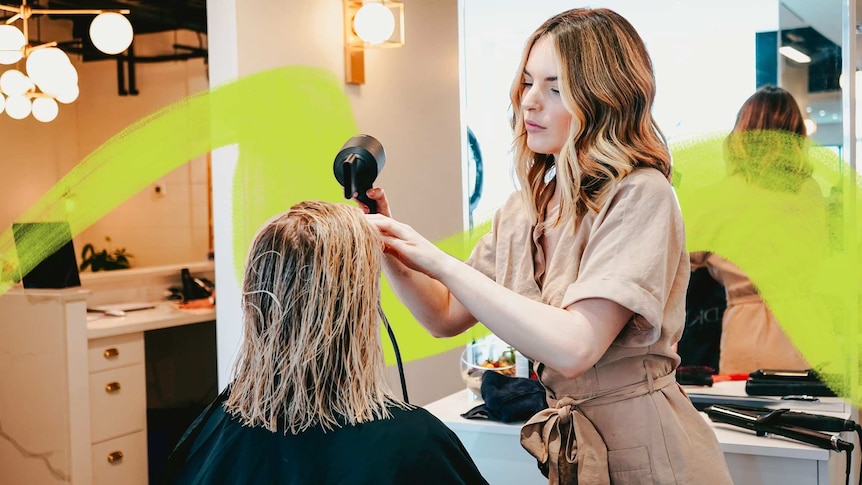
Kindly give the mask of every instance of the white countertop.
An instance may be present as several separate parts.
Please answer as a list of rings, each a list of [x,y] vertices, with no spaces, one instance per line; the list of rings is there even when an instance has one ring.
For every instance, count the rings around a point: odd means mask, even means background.
[[[705,395],[744,397],[756,398],[761,401],[772,401],[768,404],[764,403],[762,407],[775,408],[788,408],[794,410],[827,415],[849,419],[852,407],[845,401],[838,397],[818,397],[818,401],[812,402],[793,400],[783,400],[777,396],[749,396],[745,391],[745,381],[726,381],[715,383],[712,387],[690,386],[682,386],[689,395],[699,394]]]
[[[714,431],[723,452],[741,454],[785,457],[812,460],[828,460],[830,451],[777,436],[773,437],[758,437],[754,432],[728,425],[712,422],[704,412],[700,414]],[[482,403],[481,399],[474,396],[471,391],[464,389],[424,406],[428,410],[455,432],[472,432],[505,435],[519,435],[522,423],[509,424],[487,420],[462,418],[461,414]],[[807,412],[846,418],[850,417],[850,406],[839,398],[821,398],[819,403],[784,401],[776,398],[776,408],[784,407]],[[686,387],[686,391],[710,394],[745,396],[744,381],[718,382],[712,388]]]
[[[87,334],[89,339],[107,337],[134,332],[153,330],[183,325],[212,321],[216,319],[215,308],[199,309],[179,309],[173,302],[158,302],[155,308],[150,309],[126,312],[125,316],[119,317],[105,316],[100,313],[88,313]]]

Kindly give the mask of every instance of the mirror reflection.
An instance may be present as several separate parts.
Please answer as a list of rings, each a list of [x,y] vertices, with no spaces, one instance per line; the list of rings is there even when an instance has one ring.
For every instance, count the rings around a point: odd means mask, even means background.
[[[0,130],[3,134],[2,188],[0,192],[0,229],[7,230],[55,184],[91,152],[127,127],[160,109],[209,87],[207,68],[206,12],[204,7],[182,12],[172,12],[156,6],[136,9],[130,16],[136,30],[131,50],[114,57],[105,56],[83,41],[91,16],[41,16],[30,20],[31,45],[54,41],[67,54],[78,73],[79,97],[75,102],[62,105],[56,118],[49,122],[40,122],[32,116],[19,120],[0,112]],[[133,268],[206,261],[211,250],[208,163],[206,156],[200,156],[146,187],[73,239],[78,264],[94,257],[85,272],[89,273],[95,262],[101,268],[123,267],[126,260]],[[56,8],[79,8],[75,0],[64,0],[50,3]],[[64,200],[67,210],[74,210],[76,193],[67,193]],[[25,66],[0,64],[0,73]]]
[[[611,8],[630,20],[646,43],[654,65],[657,89],[654,113],[670,144],[706,136],[714,138],[726,135],[734,126],[741,107],[760,88],[770,84],[791,95],[798,107],[793,114],[804,121],[804,135],[838,155],[843,155],[842,64],[842,1],[787,0],[754,2],[735,1],[718,3],[666,1],[645,3],[620,0],[602,2],[601,7]],[[519,60],[520,51],[532,25],[553,14],[573,7],[570,2],[554,1],[532,2],[528,8],[516,0],[468,0],[465,4],[466,123],[481,148],[483,187],[480,200],[471,214],[474,224],[489,219],[515,187],[510,168],[511,129],[508,123],[509,83]],[[706,269],[692,280],[706,300],[704,311],[689,319],[705,332],[696,338],[709,342],[692,360],[718,368],[722,321],[727,301],[725,286],[713,280]],[[812,182],[806,185],[822,206],[829,191]],[[746,274],[733,267],[734,281],[746,283],[756,293]],[[788,359],[775,365],[806,367],[805,361]],[[782,335],[782,346],[789,357],[794,349]],[[733,371],[754,371],[751,361]],[[675,21],[668,21],[666,12],[671,12]],[[781,332],[773,318],[772,325]]]
[[[842,156],[843,118],[841,88],[845,81],[842,75],[842,2],[838,0],[826,0],[815,2],[803,0],[781,0],[779,10],[779,26],[777,66],[779,75],[776,84],[790,92],[797,101],[805,116],[809,137],[825,147],[829,147]]]

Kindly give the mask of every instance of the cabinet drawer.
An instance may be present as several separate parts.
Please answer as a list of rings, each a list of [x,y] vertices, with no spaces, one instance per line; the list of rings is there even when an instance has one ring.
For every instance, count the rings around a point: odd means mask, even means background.
[[[91,446],[92,455],[93,485],[148,485],[147,441],[146,432],[138,432]]]
[[[144,338],[141,332],[89,340],[88,345],[88,361],[90,373],[127,366],[144,362]]]
[[[91,439],[93,443],[97,443],[133,432],[146,429],[146,407],[145,372],[143,364],[130,366],[91,374],[89,379],[90,387],[91,421]]]

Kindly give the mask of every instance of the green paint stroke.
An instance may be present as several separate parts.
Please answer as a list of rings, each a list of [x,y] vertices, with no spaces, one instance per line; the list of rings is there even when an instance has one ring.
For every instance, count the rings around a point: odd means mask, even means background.
[[[748,275],[785,331],[813,368],[821,372],[832,389],[858,406],[862,400],[858,357],[860,344],[859,324],[862,269],[858,260],[860,215],[857,205],[862,184],[857,174],[828,149],[807,145],[792,135],[774,132],[756,132],[729,138],[725,135],[676,144],[673,148],[676,189],[684,216],[689,251],[711,251],[733,262]]]
[[[236,274],[240,276],[248,245],[264,220],[307,198],[342,202],[341,191],[332,174],[332,159],[345,140],[357,133],[349,102],[334,74],[314,68],[294,66],[259,73],[185,99],[126,128],[84,159],[17,220],[32,222],[68,221],[74,237],[140,190],[193,158],[222,146],[239,144],[239,157],[233,182],[234,261]],[[828,150],[811,146],[804,163],[811,166],[810,181],[790,191],[796,180],[758,169],[745,172],[745,176],[728,176],[723,135],[674,145],[675,183],[686,223],[689,251],[713,251],[735,262],[749,275],[788,334],[813,366],[828,376],[830,386],[857,405],[861,402],[859,363],[860,265],[858,261],[860,178]],[[436,354],[488,333],[483,326],[452,339],[435,339],[419,326],[388,286],[384,286],[383,305],[399,339],[405,362]],[[69,240],[60,233],[31,233],[32,243],[21,245],[17,254],[10,229],[0,235],[0,296],[19,278]],[[473,231],[451,237],[437,244],[451,254],[465,260],[478,238],[490,228],[487,224]],[[778,160],[776,166],[795,167],[785,159],[797,155],[784,138],[765,138],[765,160]],[[392,348],[384,344],[389,364],[394,362]]]
[[[289,67],[263,72],[190,97],[156,112],[123,130],[86,157],[17,220],[30,222],[49,221],[68,221],[74,237],[123,202],[172,170],[213,149],[232,144],[240,144],[237,178],[246,177],[237,206],[242,210],[244,197],[255,201],[263,191],[282,197],[292,191],[303,196],[314,195],[321,199],[333,198],[337,191],[320,180],[306,179],[309,165],[332,165],[326,162],[345,139],[355,132],[349,104],[334,75],[326,71],[305,67]],[[0,260],[6,276],[0,283],[0,294],[8,290],[17,271],[25,273],[67,241],[45,232],[38,245],[27,245],[15,251],[11,231],[6,231],[0,237]],[[276,180],[259,180],[260,165],[293,166],[290,177]],[[239,212],[236,218],[241,229],[265,216]]]
[[[310,67],[292,66],[259,73],[190,97],[156,112],[119,133],[90,154],[16,220],[23,222],[69,221],[73,238],[119,205],[169,172],[200,155],[226,145],[239,144],[239,154],[233,184],[234,259],[236,275],[239,281],[249,244],[260,225],[270,217],[303,200],[312,199],[346,202],[332,172],[333,158],[346,140],[357,133],[349,102],[338,79],[330,72]],[[0,295],[4,294],[16,281],[69,240],[68,234],[40,228],[29,232],[27,241],[16,249],[10,229],[0,235]],[[404,361],[415,360],[461,345],[483,331],[450,339],[435,339],[422,329],[386,286],[383,295],[384,306],[399,338]],[[451,254],[466,257],[473,243],[459,235],[441,243]],[[394,363],[394,354],[390,345],[384,345],[388,362]]]

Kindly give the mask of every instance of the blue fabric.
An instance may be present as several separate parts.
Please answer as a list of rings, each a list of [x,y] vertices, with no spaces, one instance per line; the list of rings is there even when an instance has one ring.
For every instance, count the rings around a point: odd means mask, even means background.
[[[486,419],[504,422],[512,422],[525,421],[537,413],[548,407],[545,389],[539,381],[525,378],[508,377],[497,372],[484,372],[482,376],[481,393],[484,403],[463,414],[462,417],[469,419]]]

